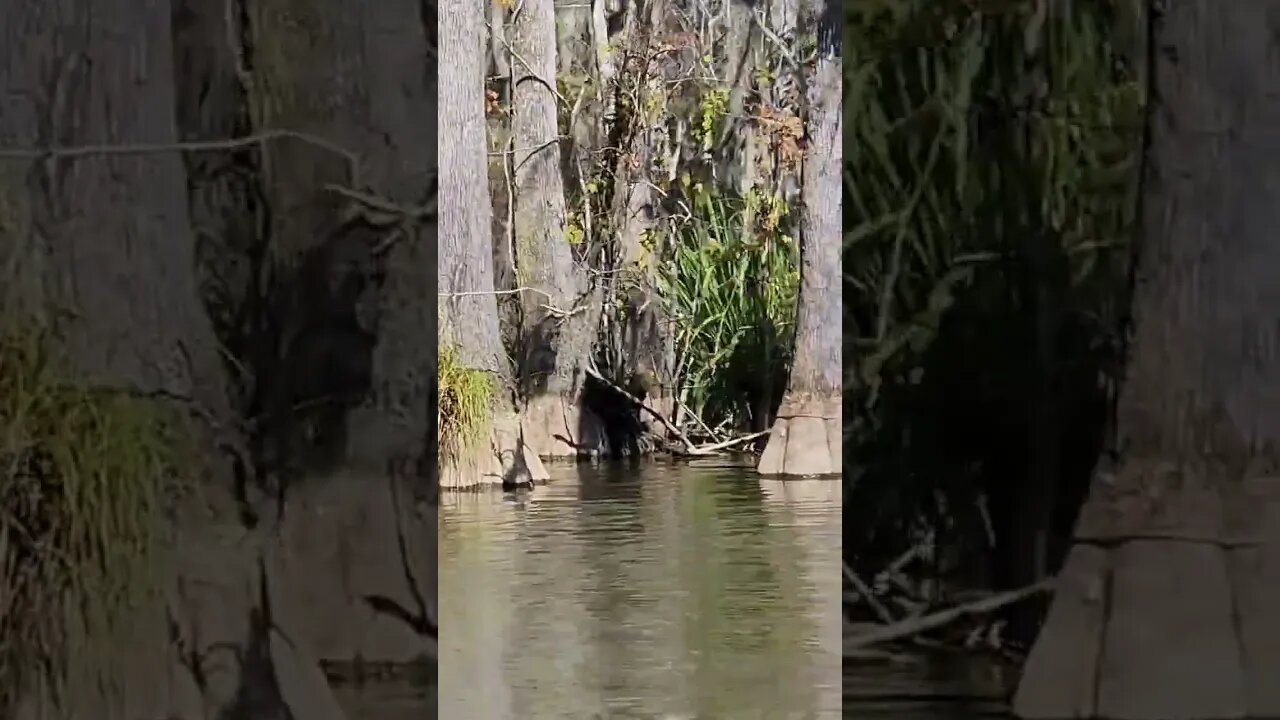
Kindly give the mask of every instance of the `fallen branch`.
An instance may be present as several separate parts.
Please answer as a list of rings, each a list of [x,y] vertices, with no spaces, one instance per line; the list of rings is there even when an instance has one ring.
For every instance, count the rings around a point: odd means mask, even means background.
[[[693,449],[699,454],[709,454],[735,446],[764,436],[769,434],[772,430],[765,430],[740,436],[727,440],[715,443],[698,446]]]
[[[845,637],[842,648],[846,655],[874,644],[902,639],[949,624],[965,616],[985,614],[1018,602],[1038,593],[1052,590],[1054,579],[1050,578],[1024,588],[994,595],[934,613],[878,627],[869,631]]]
[[[658,411],[624,389],[604,377],[591,363],[584,368],[588,375],[605,385],[640,409],[651,415],[684,445],[684,450],[675,452],[684,456],[707,456],[725,448],[763,436],[771,431],[763,431],[739,437],[726,441],[700,446],[695,445],[683,432]]]
[[[888,610],[875,596],[871,588],[862,581],[846,562],[842,563],[844,575],[876,614],[882,622],[888,624],[893,622],[893,616]]]

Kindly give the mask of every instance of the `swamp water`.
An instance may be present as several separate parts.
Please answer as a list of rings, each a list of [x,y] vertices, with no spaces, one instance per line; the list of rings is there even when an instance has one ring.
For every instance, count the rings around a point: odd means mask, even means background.
[[[1009,720],[1006,700],[1017,672],[1009,665],[962,653],[931,655],[894,655],[892,660],[851,661],[844,668],[844,717],[862,720]]]
[[[405,681],[380,681],[360,685],[334,684],[334,695],[349,720],[426,720],[437,717],[436,710],[437,702],[435,686],[425,686]]]
[[[439,533],[439,717],[453,720],[635,718],[796,719],[841,717],[841,484],[834,481],[779,482],[759,479],[750,469],[721,463],[676,464],[654,461],[633,465],[552,465],[552,483],[518,495],[492,491],[446,495],[441,501]]]

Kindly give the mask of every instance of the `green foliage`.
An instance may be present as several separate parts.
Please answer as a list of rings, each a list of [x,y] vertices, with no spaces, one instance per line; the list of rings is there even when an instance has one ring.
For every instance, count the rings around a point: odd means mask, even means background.
[[[465,367],[460,361],[455,348],[443,344],[439,349],[437,425],[439,447],[442,457],[449,462],[458,463],[485,436],[490,424],[493,398],[495,391],[494,382],[487,372]]]
[[[109,638],[125,610],[148,585],[150,563],[162,516],[162,502],[167,485],[177,474],[175,447],[185,447],[162,413],[150,402],[123,394],[91,389],[71,381],[50,354],[51,340],[44,331],[0,329],[0,639],[0,715],[11,709],[17,692],[35,681],[58,687],[66,658],[69,617],[81,617],[90,638]]]
[[[780,200],[763,201],[754,195],[741,200],[726,199],[696,184],[693,189],[694,206],[691,216],[673,230],[671,259],[661,266],[658,286],[668,313],[676,325],[677,387],[684,404],[708,427],[740,427],[751,414],[750,400],[755,394],[744,390],[769,390],[768,381],[780,393],[790,359],[799,280],[797,243],[776,229]],[[770,226],[754,221],[762,217],[776,218]]]
[[[1018,437],[995,438],[1020,422],[1018,400],[1041,382],[1060,387],[1113,382],[1109,362],[1127,297],[1128,247],[1135,223],[1143,95],[1132,61],[1143,54],[1133,45],[1136,4],[1081,1],[1037,19],[1030,3],[914,0],[849,4],[844,45],[846,161],[845,199],[846,351],[858,359],[845,387],[853,411],[846,415],[846,437],[868,493],[878,493],[881,519],[859,521],[859,527],[874,535],[881,522],[915,523],[940,488],[972,488],[993,453],[1014,453]],[[1065,294],[1053,317],[1039,319],[1058,340],[1047,380],[1028,369],[1027,295],[1049,282],[1031,267],[1036,261],[1067,266]],[[956,419],[960,405],[985,427],[957,440]],[[1060,397],[1062,414],[1077,412],[1073,398]]]
[[[575,247],[581,245],[585,238],[585,232],[582,226],[582,212],[570,211],[567,215],[565,229],[565,239],[567,243]]]
[[[697,121],[692,128],[693,137],[699,143],[704,151],[710,149],[714,141],[717,130],[728,109],[729,91],[723,88],[710,88],[703,93],[698,107],[698,116]]]

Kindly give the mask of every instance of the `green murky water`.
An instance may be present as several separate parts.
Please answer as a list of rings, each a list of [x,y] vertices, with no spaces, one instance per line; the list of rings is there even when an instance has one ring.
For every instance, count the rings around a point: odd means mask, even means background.
[[[553,483],[517,496],[493,492],[445,496],[441,508],[439,562],[440,671],[439,716],[451,720],[634,718],[796,719],[841,717],[840,598],[840,483],[830,481],[764,482],[747,469],[724,464],[656,464],[552,467]]]

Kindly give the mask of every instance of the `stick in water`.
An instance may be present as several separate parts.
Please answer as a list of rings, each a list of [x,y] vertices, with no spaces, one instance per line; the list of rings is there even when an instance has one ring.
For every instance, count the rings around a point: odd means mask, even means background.
[[[1054,580],[1050,578],[1024,588],[994,595],[924,616],[910,618],[845,638],[843,645],[845,655],[874,644],[901,639],[943,626],[967,615],[985,614],[1022,600],[1038,593],[1052,590]]]

